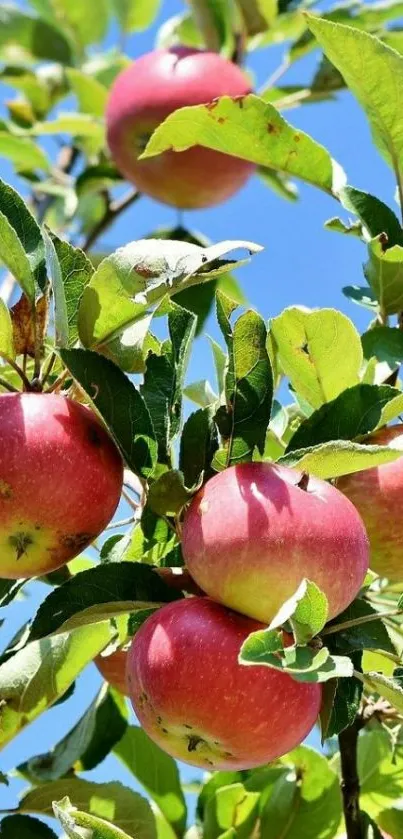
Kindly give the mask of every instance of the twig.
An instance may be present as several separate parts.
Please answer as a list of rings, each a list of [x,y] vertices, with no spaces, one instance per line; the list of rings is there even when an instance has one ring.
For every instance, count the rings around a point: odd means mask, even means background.
[[[363,726],[362,716],[357,716],[352,725],[340,732],[338,739],[339,741],[341,764],[341,788],[347,839],[363,839],[359,800],[360,792],[360,786],[358,774],[357,755],[358,738],[360,730]]]
[[[403,609],[395,609],[384,612],[375,613],[340,623],[328,626],[322,631],[321,635],[327,635],[337,633],[353,627],[385,618],[403,615]]]
[[[53,393],[51,392],[59,391],[61,387],[70,374],[69,370],[65,369],[52,385],[45,391],[48,393]]]
[[[8,356],[3,353],[0,353],[0,358],[3,358],[6,362],[17,374],[21,379],[27,391],[31,389],[31,384],[28,378],[24,372],[18,364],[12,359]]]
[[[285,59],[262,86],[261,90],[265,90],[274,86],[277,81],[286,73],[290,66],[290,63],[288,59]]]
[[[57,357],[56,353],[52,352],[50,356],[49,361],[45,369],[44,365],[43,367],[40,376],[42,387],[43,387],[47,380],[52,370]]]
[[[8,391],[11,392],[17,393],[19,392],[17,388],[16,388],[1,377],[0,378],[0,385]]]
[[[124,498],[132,509],[136,512],[137,516],[135,517],[137,518],[139,511],[139,503],[135,501],[134,500],[125,490],[126,489],[122,489],[122,494]]]
[[[141,196],[142,194],[132,189],[130,192],[118,200],[110,202],[107,207],[104,215],[88,235],[81,248],[85,251],[89,250],[102,233],[110,226],[123,211],[136,202]]]
[[[131,516],[116,522],[112,522],[108,524],[105,530],[109,530],[118,528],[126,526],[131,524],[135,522],[136,520],[134,516]]]

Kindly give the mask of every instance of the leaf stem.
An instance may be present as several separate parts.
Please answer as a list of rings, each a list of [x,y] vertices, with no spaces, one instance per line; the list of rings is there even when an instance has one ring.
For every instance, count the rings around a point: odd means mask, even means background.
[[[363,725],[361,717],[357,716],[354,722],[340,733],[338,738],[339,742],[341,763],[341,788],[347,839],[363,839],[359,800],[360,794],[360,786],[358,774],[357,755],[358,740],[359,732]]]
[[[115,201],[109,202],[104,215],[88,235],[81,248],[85,251],[89,250],[102,233],[113,223],[120,214],[130,206],[138,201],[142,194],[134,190],[130,190],[130,192]]]
[[[18,364],[11,358],[3,353],[0,352],[0,356],[17,374],[21,379],[23,383],[26,390],[31,390],[31,384],[28,378],[24,372]]]
[[[0,378],[0,385],[8,391],[11,392],[17,393],[19,392],[17,388],[16,388],[1,377]]]
[[[64,382],[68,377],[70,375],[69,370],[65,369],[56,380],[46,391],[47,393],[51,393],[55,391],[59,391]]]
[[[395,609],[384,612],[380,612],[347,621],[329,626],[322,631],[321,635],[328,635],[343,631],[350,628],[371,622],[385,618],[401,615],[403,614],[403,609]]]
[[[52,370],[57,357],[56,353],[52,352],[49,359],[47,366],[43,368],[40,374],[40,378],[42,386],[43,387],[47,380]]]

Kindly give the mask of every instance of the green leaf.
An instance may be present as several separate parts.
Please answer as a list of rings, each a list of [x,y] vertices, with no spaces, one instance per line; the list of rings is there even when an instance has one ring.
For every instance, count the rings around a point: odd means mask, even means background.
[[[153,426],[144,400],[139,392],[126,376],[110,361],[91,351],[78,349],[63,349],[60,353],[62,359],[74,377],[84,389],[105,421],[111,433],[120,449],[128,467],[137,474],[147,478],[152,473],[156,462],[157,448]]]
[[[221,293],[217,294],[217,310],[219,322],[229,350],[229,363],[225,378],[225,391],[226,405],[218,409],[216,420],[224,444],[214,457],[214,468],[221,469],[239,462],[251,459],[255,446],[262,455],[264,450],[266,433],[270,418],[273,390],[273,378],[271,366],[266,347],[267,332],[263,319],[255,311],[249,311],[239,317],[232,330],[229,317],[236,304]]]
[[[379,694],[393,706],[394,706],[399,713],[403,713],[403,689],[397,680],[392,677],[388,677],[381,673],[372,671],[368,673],[363,673],[364,684],[367,690],[373,693]]]
[[[0,59],[13,64],[18,62],[25,63],[34,63],[46,60],[59,62],[67,65],[71,63],[73,56],[72,47],[68,38],[62,31],[45,21],[32,16],[23,11],[16,6],[3,4],[0,10]]]
[[[326,623],[328,612],[328,602],[324,593],[319,589],[317,585],[307,579],[303,579],[295,594],[285,602],[270,624],[269,629],[276,629],[281,627],[289,620],[291,624],[296,644],[303,645],[307,643],[322,630]]]
[[[307,646],[290,646],[283,649],[281,633],[276,630],[257,630],[250,634],[241,647],[239,658],[240,663],[249,666],[264,665],[287,673],[298,681],[309,682],[325,682],[331,679],[342,677],[349,677],[353,675],[353,665],[349,658],[342,656],[331,656],[327,647],[322,647],[319,651]]]
[[[308,15],[308,25],[329,58],[342,74],[345,81],[364,109],[369,121],[374,141],[385,160],[394,168],[398,182],[402,183],[403,173],[401,169],[401,162],[403,158],[403,136],[401,130],[400,112],[395,103],[403,97],[403,58],[377,38],[362,31]],[[366,67],[366,73],[362,72],[362,67]]]
[[[184,385],[184,379],[195,332],[196,319],[194,315],[171,301],[168,304],[168,323],[170,340],[165,346],[161,355],[150,353],[147,358],[144,381],[141,387],[141,392],[152,418],[158,445],[158,459],[160,463],[164,463],[169,466],[171,462],[171,445],[180,430],[182,411],[182,400]]]
[[[307,746],[300,746],[282,759],[288,770],[276,782],[269,797],[263,804],[261,816],[261,828],[262,836],[270,836],[270,839],[313,839],[312,829],[314,825],[315,839],[333,839],[342,818],[342,810],[339,778],[325,757]]]
[[[175,470],[170,470],[165,472],[154,482],[150,485],[148,496],[148,504],[151,510],[158,515],[174,516],[179,515],[184,506],[189,502],[194,494],[195,490],[187,488],[184,483],[184,477],[181,471]]]
[[[102,149],[104,145],[104,127],[100,119],[88,114],[68,112],[66,113],[59,113],[55,119],[44,122],[37,122],[28,133],[33,136],[48,136],[64,134],[79,138],[87,138],[91,140],[91,150],[94,154]]]
[[[279,196],[294,203],[299,198],[298,190],[294,183],[283,174],[267,167],[262,166],[258,168],[258,173],[263,182],[275,192]]]
[[[65,300],[68,336],[68,346],[72,346],[78,342],[78,310],[84,290],[94,272],[91,263],[84,253],[79,248],[75,248],[68,242],[59,238],[54,234],[50,234],[59,265],[60,274],[57,279],[62,282],[63,294]]]
[[[373,818],[377,818],[379,813],[387,807],[392,806],[401,797],[402,777],[402,762],[400,756],[393,757],[391,746],[390,734],[379,726],[374,726],[363,731],[358,742],[358,769],[361,789],[360,800],[361,809],[366,811]]]
[[[79,106],[81,112],[102,118],[105,112],[108,96],[107,88],[95,79],[79,70],[70,68],[65,71],[72,91],[77,98]]]
[[[376,358],[383,378],[384,380],[392,373],[398,369],[403,360],[403,333],[400,329],[392,327],[379,326],[364,333],[361,337],[364,355],[366,359]]]
[[[15,356],[13,334],[13,328],[10,313],[7,306],[1,298],[0,301],[0,356],[4,355],[14,360]]]
[[[175,761],[155,744],[140,727],[130,726],[114,749],[115,754],[140,783],[148,794],[155,802],[168,822],[172,825],[177,835],[182,836],[186,823],[186,805],[180,781],[178,769]]]
[[[237,99],[223,97],[215,101],[213,105],[200,105],[180,109],[169,116],[154,132],[141,158],[148,158],[170,149],[181,152],[195,145],[200,145],[250,161],[299,178],[322,189],[331,194],[337,192],[344,182],[344,173],[323,147],[306,134],[296,129],[284,120],[274,106],[251,94]]]
[[[75,632],[60,634],[57,638],[45,639],[29,643],[0,666],[0,744],[5,745],[27,725],[65,693],[76,677],[84,668],[109,642],[111,635],[109,624],[105,622],[96,626],[78,628]]]
[[[101,192],[106,189],[110,189],[122,183],[123,179],[116,167],[110,163],[98,163],[100,164],[87,166],[77,177],[75,185],[78,196]],[[105,254],[99,258],[97,265],[107,255]],[[95,254],[91,252],[90,257],[93,262]]]
[[[28,581],[24,580],[9,580],[1,577],[0,582],[0,608],[8,605],[17,595],[20,590],[25,584]]]
[[[382,650],[395,654],[396,650],[394,645],[382,620],[378,619],[332,633],[331,629],[344,623],[372,615],[376,616],[377,612],[369,602],[357,597],[346,610],[330,622],[326,628],[327,642],[333,653],[348,654],[354,651],[359,651],[367,649]]]
[[[359,384],[346,390],[334,399],[321,407],[302,422],[293,436],[287,448],[286,453],[328,442],[338,440],[349,440],[366,435],[399,414],[403,406],[402,395],[400,391],[387,385],[375,385]]]
[[[109,618],[136,610],[158,606],[164,603],[177,599],[180,595],[166,585],[153,568],[139,563],[129,562],[112,563],[108,562],[79,573],[51,592],[40,606],[31,626],[30,639],[37,639],[57,635],[72,629],[108,620]]]
[[[61,801],[52,803],[54,814],[63,828],[68,839],[82,839],[89,836],[99,839],[129,839],[129,836],[111,823],[92,815],[79,811],[71,803],[69,798],[66,795]]]
[[[31,4],[37,9],[40,15],[61,26],[69,35],[77,45],[79,51],[83,53],[83,47],[100,42],[107,33],[109,18],[109,7],[106,0],[101,0],[96,5],[92,3],[82,3],[78,0],[30,0]]]
[[[378,309],[377,299],[369,287],[347,286],[342,288],[343,294],[353,302],[371,311],[372,313]]]
[[[304,397],[312,407],[318,408],[324,403],[333,399],[348,387],[358,383],[363,358],[359,334],[350,320],[340,312],[333,309],[324,309],[313,311],[292,307],[285,310],[271,321],[270,330],[282,369],[299,396]]]
[[[345,186],[340,192],[340,199],[343,205],[346,209],[355,213],[367,231],[370,237],[373,238],[383,233],[387,235],[386,247],[391,247],[395,245],[403,246],[403,230],[394,212],[378,198],[370,194],[349,186]]]
[[[122,31],[128,33],[140,31],[147,29],[153,22],[158,13],[161,4],[161,0],[112,0],[112,5]]]
[[[343,220],[338,217],[333,217],[324,223],[324,227],[328,230],[332,232],[337,232],[342,234],[349,235],[360,238],[362,238],[363,231],[361,222],[357,221],[349,223],[345,223]]]
[[[188,0],[196,26],[200,32],[203,40],[203,44],[207,50],[222,53],[230,57],[234,47],[233,24],[233,20],[234,12],[227,0]]]
[[[223,839],[223,836],[230,835],[225,832],[233,828],[234,839],[250,839],[259,816],[259,805],[260,793],[248,791],[242,783],[235,783],[218,789],[209,798],[206,803],[203,824],[203,839]]]
[[[142,512],[141,518],[132,531],[127,533],[122,537],[111,537],[101,549],[101,560],[109,562],[140,562],[152,565],[159,565],[164,564],[164,559],[176,546],[176,537],[166,520],[158,516],[150,510],[149,506],[146,504]]]
[[[2,819],[0,825],[0,830],[2,839],[31,839],[57,839],[56,834],[44,823],[35,818],[21,815],[8,816]]]
[[[27,172],[39,169],[45,172],[49,172],[51,167],[49,160],[45,152],[29,138],[16,136],[4,131],[0,131],[0,155],[10,160],[13,164],[17,172]]]
[[[89,782],[75,777],[52,782],[29,790],[22,797],[19,808],[21,812],[35,813],[53,817],[53,802],[60,801],[67,795],[78,809],[99,818],[106,820],[132,839],[156,839],[156,834],[154,818],[149,803],[137,793],[119,783],[114,782],[101,784]],[[93,839],[98,839],[96,832]],[[100,839],[104,839],[101,833]],[[116,839],[120,838],[118,833]]]
[[[40,228],[23,200],[12,187],[0,180],[0,259],[13,275],[31,302],[35,299],[36,285],[43,289],[46,275],[45,268],[45,250]]]
[[[184,395],[193,402],[203,408],[213,405],[217,400],[217,394],[214,393],[208,380],[203,379],[192,383],[188,385],[184,388]]]
[[[292,450],[278,458],[279,463],[290,467],[294,467],[320,478],[327,480],[395,461],[402,452],[387,446],[362,445],[354,442],[337,440],[323,443],[316,446]]]
[[[211,475],[211,464],[218,445],[217,431],[213,418],[213,412],[209,407],[192,413],[188,418],[183,428],[180,446],[179,465],[184,477],[185,486],[194,486],[198,484],[203,474],[205,480]]]
[[[253,36],[265,32],[274,23],[278,9],[278,3],[271,0],[237,0],[240,7],[241,13],[245,23],[248,36]]]
[[[52,285],[54,304],[55,338],[55,347],[64,347],[68,346],[69,340],[68,318],[66,300],[61,270],[59,262],[52,239],[46,229],[43,229],[43,236],[45,248],[48,276]]]
[[[50,88],[47,77],[42,75],[36,74],[31,70],[26,67],[9,66],[0,71],[0,78],[3,83],[17,90],[22,92],[32,107],[35,115],[40,118],[46,115],[52,104],[52,96],[53,92]]]
[[[403,247],[396,245],[386,249],[382,235],[371,240],[368,246],[369,259],[364,267],[364,274],[379,304],[380,310],[386,314],[396,314],[403,306]]]
[[[323,684],[322,705],[320,715],[321,734],[322,744],[327,739],[336,736],[348,726],[353,723],[359,710],[363,689],[363,682],[353,677],[346,679],[339,679]],[[352,657],[353,665],[356,670],[361,670],[361,653],[354,653]]]
[[[190,243],[158,239],[146,239],[128,244],[103,260],[96,270],[84,293],[79,312],[79,328],[80,338],[84,346],[116,354],[120,364],[118,340],[135,322],[144,318],[149,312],[149,307],[156,305],[167,295],[171,296],[186,288],[211,280],[245,261],[228,258],[231,251],[246,248],[250,254],[260,251],[260,247],[244,242],[225,242],[205,248]]]
[[[35,785],[46,782],[60,779],[72,769],[90,770],[97,766],[109,753],[124,734],[127,726],[126,713],[126,708],[123,700],[106,685],[103,685],[100,691],[79,721],[57,744],[50,752],[33,757],[18,767],[18,772],[25,777]]]

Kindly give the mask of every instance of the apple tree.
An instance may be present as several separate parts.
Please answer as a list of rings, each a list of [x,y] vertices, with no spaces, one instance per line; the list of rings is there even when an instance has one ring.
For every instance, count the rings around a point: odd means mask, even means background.
[[[0,9],[0,81],[16,93],[5,103],[0,128],[0,150],[13,175],[0,183],[0,601],[3,642],[0,649],[0,745],[4,749],[53,706],[61,705],[70,727],[46,753],[40,746],[15,766],[0,762],[0,838],[12,839],[403,839],[403,398],[400,368],[403,358],[403,60],[402,3],[396,1],[319,6],[294,0],[187,0],[179,14],[157,0],[34,0]],[[339,309],[291,305],[268,319],[248,304],[242,284],[243,265],[250,260],[259,272],[259,252],[267,243],[237,238],[211,241],[191,229],[188,210],[222,204],[252,178],[260,178],[279,200],[296,199],[299,180],[338,203],[327,230],[355,239],[362,252],[364,279],[342,291],[369,314],[364,334]],[[374,146],[395,175],[397,210],[349,183],[343,167],[315,137],[293,126],[292,109],[326,102],[339,120],[339,93],[356,97],[368,121]],[[176,227],[151,229],[146,237],[102,252],[103,235],[127,211],[140,214],[145,195],[182,212]],[[103,679],[100,691],[76,716],[70,704],[81,673],[94,662]],[[261,89],[257,89],[248,62],[256,49],[272,53],[281,46],[283,61]],[[37,610],[9,637],[9,616],[29,591],[46,591]],[[311,82],[286,84],[283,77],[314,49],[319,61]],[[127,38],[152,28],[156,47],[133,63],[125,49]],[[189,371],[196,339],[204,341],[208,378],[194,382]],[[119,761],[132,783],[121,784],[112,774]],[[216,321],[222,341],[207,337],[207,319]],[[191,789],[184,779],[182,763],[195,767]],[[102,783],[91,774],[107,761]]]

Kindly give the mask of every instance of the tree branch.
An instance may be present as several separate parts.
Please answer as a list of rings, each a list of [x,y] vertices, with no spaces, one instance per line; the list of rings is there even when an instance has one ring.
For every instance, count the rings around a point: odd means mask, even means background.
[[[360,792],[360,786],[358,774],[357,757],[357,751],[359,731],[363,726],[363,721],[361,716],[357,716],[352,725],[342,731],[339,735],[339,742],[341,762],[341,773],[342,775],[341,786],[346,833],[347,839],[363,839],[359,800]]]
[[[102,233],[116,220],[118,216],[141,197],[141,193],[131,189],[131,191],[118,200],[110,202],[107,207],[104,215],[88,235],[81,248],[85,251],[89,250]]]

